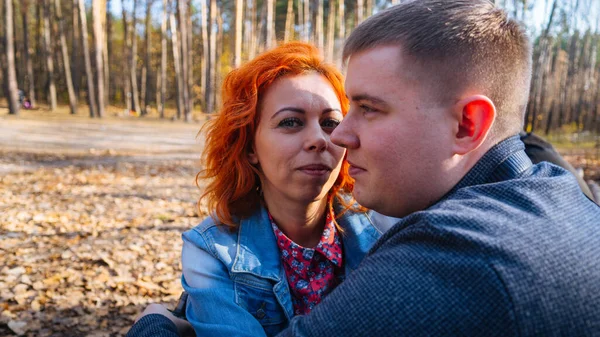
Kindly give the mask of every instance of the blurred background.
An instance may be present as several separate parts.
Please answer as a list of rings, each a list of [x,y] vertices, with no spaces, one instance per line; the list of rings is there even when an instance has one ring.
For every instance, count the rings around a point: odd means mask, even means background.
[[[344,39],[360,21],[401,1],[351,0],[0,0],[0,287],[0,336],[116,336],[125,334],[137,313],[148,303],[159,302],[173,307],[180,293],[180,233],[198,223],[207,213],[195,204],[203,184],[195,180],[204,139],[198,131],[211,114],[217,112],[221,100],[219,89],[226,73],[279,42],[294,40],[310,41],[320,48],[328,61],[342,67],[340,56]],[[600,183],[600,53],[600,2],[596,0],[495,0],[496,4],[524,24],[534,43],[533,63],[534,69],[525,129],[547,138],[589,184]]]

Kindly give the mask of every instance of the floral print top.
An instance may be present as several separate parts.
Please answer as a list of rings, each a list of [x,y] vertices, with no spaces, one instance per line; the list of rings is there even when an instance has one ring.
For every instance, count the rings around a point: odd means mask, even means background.
[[[332,290],[343,280],[344,274],[342,256],[342,242],[333,220],[332,212],[329,212],[326,218],[326,223],[320,240],[315,248],[305,248],[295,243],[290,239],[278,228],[270,214],[269,216],[274,233],[275,233],[291,295],[295,315],[302,315],[307,314]]]

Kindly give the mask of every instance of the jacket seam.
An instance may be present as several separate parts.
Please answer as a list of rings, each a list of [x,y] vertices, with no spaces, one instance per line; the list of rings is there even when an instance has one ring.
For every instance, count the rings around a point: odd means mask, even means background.
[[[510,310],[510,314],[515,324],[515,336],[522,336],[519,326],[520,326],[518,318],[516,314],[516,307],[513,299],[504,280],[501,276],[499,272],[492,263],[488,261],[487,264],[494,274],[500,283],[509,302],[511,307]]]

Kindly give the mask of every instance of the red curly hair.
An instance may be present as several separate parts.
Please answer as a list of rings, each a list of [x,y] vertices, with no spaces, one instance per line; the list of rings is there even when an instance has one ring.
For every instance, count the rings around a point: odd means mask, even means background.
[[[248,155],[254,140],[254,136],[259,122],[259,106],[264,93],[275,80],[287,75],[297,75],[313,72],[319,73],[330,82],[341,104],[343,116],[348,112],[348,100],[343,89],[343,76],[334,66],[324,63],[317,48],[304,42],[291,42],[275,48],[260,55],[227,75],[222,86],[223,107],[215,118],[206,123],[203,128],[207,133],[203,157],[204,169],[196,175],[196,185],[200,179],[208,179],[208,184],[198,203],[205,199],[210,213],[216,221],[232,228],[237,228],[239,220],[252,214],[260,205],[260,197],[257,191],[260,171],[249,162]],[[333,208],[333,200],[336,196],[339,203],[344,206],[344,211],[354,205],[355,201],[349,196],[353,188],[354,181],[348,174],[349,164],[344,160],[340,173],[328,196],[329,209]]]

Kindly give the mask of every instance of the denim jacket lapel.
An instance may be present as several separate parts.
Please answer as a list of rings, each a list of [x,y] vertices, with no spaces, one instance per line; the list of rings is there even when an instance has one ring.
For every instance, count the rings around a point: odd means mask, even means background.
[[[262,207],[251,216],[241,221],[238,233],[238,242],[236,256],[231,268],[231,273],[249,273],[258,277],[268,279],[276,282],[273,288],[275,296],[284,310],[285,314],[290,321],[293,316],[293,310],[289,288],[280,257],[279,249],[276,242],[276,238],[271,227],[266,208]]]

